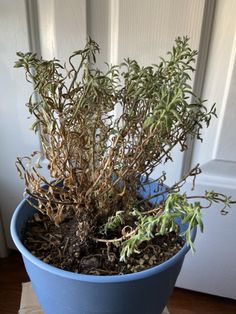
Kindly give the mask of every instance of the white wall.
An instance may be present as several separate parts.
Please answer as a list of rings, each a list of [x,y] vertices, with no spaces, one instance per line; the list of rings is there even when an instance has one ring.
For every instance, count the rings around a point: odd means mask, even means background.
[[[31,91],[31,86],[25,84],[24,72],[12,68],[16,59],[16,51],[29,51],[29,46],[27,20],[27,12],[24,0],[14,1],[1,0],[0,5],[0,64],[1,73],[0,78],[1,93],[0,108],[0,145],[1,149],[0,154],[0,203],[7,241],[10,247],[12,243],[9,232],[9,225],[11,216],[17,204],[22,199],[23,183],[18,178],[15,166],[16,156],[26,155],[39,147],[38,139],[29,132],[30,121],[26,119],[28,115],[24,105]]]

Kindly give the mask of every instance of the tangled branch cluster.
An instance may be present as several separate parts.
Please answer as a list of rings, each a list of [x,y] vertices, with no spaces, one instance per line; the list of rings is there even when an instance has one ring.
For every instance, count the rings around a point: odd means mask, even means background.
[[[140,201],[137,197],[137,190],[144,189],[155,167],[171,159],[171,151],[178,143],[184,152],[187,148],[187,138],[191,136],[201,140],[201,129],[209,124],[212,116],[216,115],[214,106],[208,111],[202,100],[192,96],[192,87],[188,84],[197,52],[189,49],[188,38],[176,38],[176,43],[167,60],[163,60],[157,65],[142,67],[134,60],[126,59],[118,66],[107,65],[107,71],[103,72],[96,68],[96,55],[99,51],[99,47],[93,40],[89,39],[84,49],[76,51],[70,56],[68,64],[63,66],[57,59],[46,61],[32,53],[18,53],[19,58],[14,67],[24,67],[27,81],[33,83],[34,91],[27,104],[29,111],[35,118],[32,128],[35,132],[39,131],[44,156],[39,152],[35,152],[29,157],[18,158],[16,164],[20,175],[24,178],[26,187],[25,192],[38,202],[33,205],[57,224],[61,223],[71,212],[77,220],[81,243],[93,234],[94,227],[105,226],[106,230],[123,226],[123,234],[119,241],[113,240],[121,246],[121,259],[124,260],[136,250],[141,242],[148,240],[157,233],[168,232],[176,227],[174,220],[177,216],[189,223],[190,230],[195,224],[201,224],[200,203],[189,204],[185,195],[178,194],[179,188],[186,178],[173,186],[166,201],[159,204],[154,203],[150,211],[143,213],[137,205]],[[48,161],[49,181],[40,172],[40,162],[43,157]],[[136,218],[136,228],[125,225],[129,214]],[[115,118],[114,113],[117,105],[123,109],[119,117]],[[197,166],[190,175],[194,176],[200,171]],[[161,184],[165,179],[165,174],[156,180]],[[215,199],[211,193],[211,201]],[[189,240],[189,234],[185,237]]]

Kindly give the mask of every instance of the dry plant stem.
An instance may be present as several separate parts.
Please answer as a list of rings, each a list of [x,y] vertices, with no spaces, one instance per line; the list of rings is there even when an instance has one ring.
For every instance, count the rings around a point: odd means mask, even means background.
[[[181,180],[180,180],[170,187],[168,187],[163,191],[156,193],[146,198],[142,199],[138,202],[140,204],[144,202],[150,201],[152,199],[167,193],[175,192],[179,192],[180,190],[180,189],[189,177],[193,176],[194,177],[200,173],[201,173],[201,168],[200,170],[199,165],[198,163],[195,167],[190,170],[187,174],[183,176]]]
[[[38,195],[36,195],[32,193],[27,189],[26,188],[26,193],[33,198],[36,199],[46,202],[49,200],[46,198],[44,198]],[[71,202],[62,202],[55,200],[53,200],[53,203],[57,204],[66,205],[73,205],[77,203]],[[34,206],[34,207],[38,208],[35,206]]]
[[[146,211],[142,211],[141,214],[144,215],[154,214],[155,212],[155,215],[158,215],[162,213],[163,211],[163,207],[161,204],[159,207]]]
[[[194,195],[196,196],[187,196],[187,199],[204,199],[208,200],[209,199],[205,196],[200,196]],[[223,198],[215,197],[216,202],[217,201],[222,202],[225,200]],[[236,201],[229,201],[229,204],[236,204]]]
[[[95,187],[103,176],[106,170],[110,164],[112,160],[114,152],[114,151],[119,140],[121,136],[121,134],[119,134],[116,138],[113,144],[109,153],[109,155],[106,161],[104,166],[101,167],[102,169],[101,173],[99,175],[93,185],[93,187]]]
[[[119,238],[109,239],[91,238],[95,241],[98,242],[107,243],[111,243],[120,242],[130,237],[136,233],[137,232],[137,228],[135,229],[131,232]]]

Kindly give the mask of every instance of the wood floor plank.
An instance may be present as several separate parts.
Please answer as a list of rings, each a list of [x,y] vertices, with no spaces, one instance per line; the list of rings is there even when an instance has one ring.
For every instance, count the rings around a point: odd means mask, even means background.
[[[223,298],[176,288],[171,297],[168,306],[171,314],[236,314],[236,301],[234,300]],[[23,263],[20,254],[13,250],[8,258],[0,259],[0,314],[16,314],[18,311],[20,303],[21,291],[21,282],[27,282],[29,279],[25,271]],[[142,314],[148,314],[147,312]]]
[[[172,314],[236,314],[236,301],[234,300],[210,295],[187,290],[175,288],[174,292],[169,302],[168,307],[171,313]]]
[[[0,259],[0,314],[16,314],[18,311],[20,303],[21,291],[21,283],[29,280],[27,275],[24,269],[23,263],[20,254],[13,250],[7,258]]]

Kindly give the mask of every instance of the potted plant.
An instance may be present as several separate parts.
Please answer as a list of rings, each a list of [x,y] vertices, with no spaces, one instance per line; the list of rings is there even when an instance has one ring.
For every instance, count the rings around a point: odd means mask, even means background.
[[[46,61],[32,53],[17,53],[19,59],[14,66],[24,68],[27,81],[33,83],[34,91],[27,104],[30,114],[36,118],[31,128],[40,135],[43,152],[33,152],[30,157],[17,158],[16,166],[20,175],[25,181],[25,198],[16,209],[12,220],[11,231],[14,242],[22,254],[25,265],[35,291],[45,313],[88,313],[157,314],[162,312],[172,291],[187,251],[192,248],[197,224],[203,229],[202,210],[215,202],[223,202],[222,214],[232,202],[230,197],[211,191],[202,196],[188,196],[180,191],[187,178],[192,177],[194,182],[200,171],[199,164],[178,182],[169,187],[165,186],[166,174],[162,172],[157,179],[152,178],[152,173],[155,168],[171,159],[171,151],[178,144],[182,151],[186,151],[189,136],[201,140],[201,129],[208,126],[212,117],[216,115],[215,105],[208,111],[202,100],[193,95],[191,86],[187,84],[194,69],[192,65],[197,52],[190,49],[187,37],[177,38],[168,58],[157,65],[142,67],[134,60],[126,59],[118,66],[107,65],[107,71],[103,72],[96,68],[96,53],[100,51],[98,45],[89,38],[84,49],[74,52],[64,66],[55,59]],[[48,170],[48,176],[41,174],[41,160]],[[117,107],[121,108],[119,116],[115,116],[114,112]],[[208,201],[208,205],[202,205],[201,200]]]

